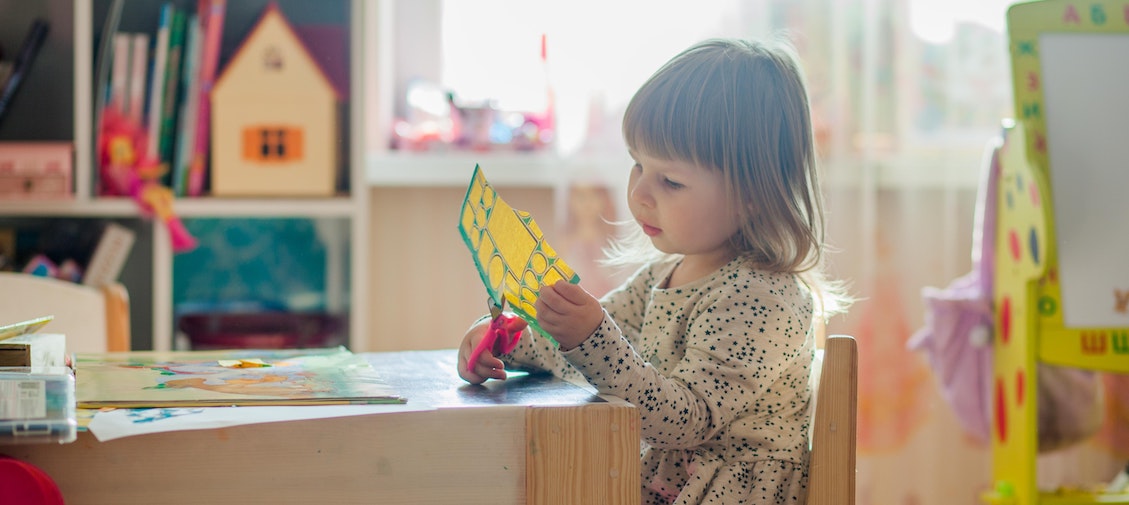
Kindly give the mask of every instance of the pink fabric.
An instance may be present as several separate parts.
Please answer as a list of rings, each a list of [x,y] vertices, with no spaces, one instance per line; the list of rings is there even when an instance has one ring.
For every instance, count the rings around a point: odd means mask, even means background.
[[[984,442],[989,441],[991,416],[990,385],[992,373],[992,350],[990,344],[993,322],[992,301],[997,182],[999,174],[998,146],[992,150],[979,187],[973,234],[972,269],[968,274],[954,280],[944,289],[926,287],[921,291],[926,305],[925,325],[914,334],[906,344],[910,349],[923,352],[937,375],[942,395],[954,410],[965,431]]]

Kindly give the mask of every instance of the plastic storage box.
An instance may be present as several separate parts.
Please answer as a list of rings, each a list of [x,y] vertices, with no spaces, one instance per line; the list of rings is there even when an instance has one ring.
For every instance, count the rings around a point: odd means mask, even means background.
[[[0,444],[31,443],[41,443],[45,442],[64,443],[75,441],[77,428],[75,398],[75,377],[70,367],[0,367]]]

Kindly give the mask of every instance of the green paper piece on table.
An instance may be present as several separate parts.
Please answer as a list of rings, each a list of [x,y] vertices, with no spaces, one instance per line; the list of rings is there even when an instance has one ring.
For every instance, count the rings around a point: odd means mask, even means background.
[[[0,326],[0,340],[3,340],[25,334],[34,333],[44,326],[49,322],[53,320],[54,315],[49,315],[28,320],[2,326]]]
[[[488,293],[497,307],[505,298],[511,310],[528,322],[530,326],[548,338],[552,339],[536,322],[536,311],[534,307],[540,289],[561,280],[576,284],[581,278],[560,258],[545,239],[540,229],[529,213],[514,209],[503,200],[485,178],[480,166],[476,165],[460,213],[459,230],[469,250]]]

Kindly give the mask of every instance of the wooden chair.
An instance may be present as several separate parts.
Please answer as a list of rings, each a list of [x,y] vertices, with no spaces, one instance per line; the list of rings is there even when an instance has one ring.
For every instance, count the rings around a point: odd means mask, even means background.
[[[46,333],[60,333],[66,336],[67,353],[89,353],[123,351],[130,350],[129,298],[127,292],[122,284],[116,283],[97,288],[51,278],[8,272],[0,272],[0,325],[10,324],[52,314],[55,318],[39,331]]]
[[[815,411],[811,434],[811,448],[807,505],[851,505],[855,504],[858,358],[857,343],[853,337],[845,335],[833,335],[828,337],[825,344],[816,393]]]

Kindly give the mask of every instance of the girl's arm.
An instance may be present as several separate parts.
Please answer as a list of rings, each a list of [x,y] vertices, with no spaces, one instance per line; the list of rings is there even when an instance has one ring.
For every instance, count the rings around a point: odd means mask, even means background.
[[[779,409],[806,409],[806,405],[787,405],[797,389],[807,387],[809,367],[791,370],[792,364],[811,348],[807,343],[808,321],[778,296],[744,290],[742,294],[711,294],[712,303],[694,311],[694,318],[685,328],[686,352],[667,377],[636,353],[612,318],[606,317],[592,337],[564,355],[602,393],[620,397],[636,405],[641,412],[643,437],[653,447],[683,449],[696,447],[708,441],[737,418],[775,415]]]
[[[534,371],[550,371],[556,375],[572,380],[584,380],[583,376],[565,359],[551,341],[533,330],[527,329],[523,334],[517,346],[510,353],[498,357],[505,363],[507,368]],[[650,270],[645,268],[639,270],[621,286],[610,292],[601,299],[601,304],[611,310],[618,308],[638,308],[639,315],[627,314],[627,310],[619,311],[622,316],[621,327],[625,328],[625,334],[636,335],[642,322],[642,309],[646,304],[652,282]]]

